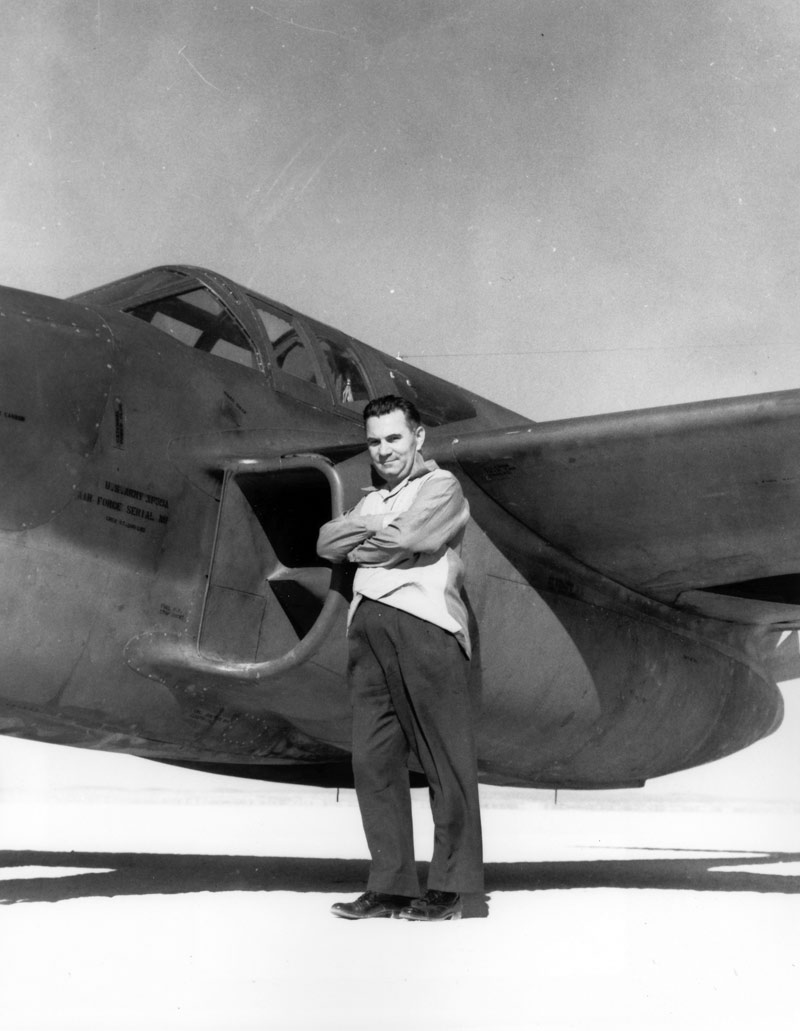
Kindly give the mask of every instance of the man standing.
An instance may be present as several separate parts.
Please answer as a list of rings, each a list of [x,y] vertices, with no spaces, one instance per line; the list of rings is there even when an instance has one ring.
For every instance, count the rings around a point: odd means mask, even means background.
[[[456,477],[421,457],[425,433],[416,407],[403,398],[390,395],[370,401],[363,412],[371,466],[385,485],[367,494],[350,512],[323,525],[317,545],[320,556],[334,562],[349,561],[357,565],[349,623],[349,679],[353,709],[353,765],[355,785],[371,859],[367,891],[352,903],[335,903],[332,913],[350,919],[397,916],[414,920],[458,919],[461,915],[461,894],[483,891],[482,846],[472,705],[468,687],[470,645],[466,609],[459,592],[463,571],[459,549],[470,512]],[[426,894],[421,896],[415,867],[408,762],[414,756],[428,779],[435,834]]]

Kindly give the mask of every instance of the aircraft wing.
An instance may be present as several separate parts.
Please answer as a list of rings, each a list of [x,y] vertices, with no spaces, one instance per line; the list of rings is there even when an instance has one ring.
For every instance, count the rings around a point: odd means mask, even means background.
[[[460,437],[451,446],[462,471],[495,501],[544,540],[615,581],[649,597],[723,619],[788,628],[800,623],[800,390],[536,424]]]

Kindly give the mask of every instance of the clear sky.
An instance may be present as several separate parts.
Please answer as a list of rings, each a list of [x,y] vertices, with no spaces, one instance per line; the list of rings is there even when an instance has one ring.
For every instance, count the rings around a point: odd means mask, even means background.
[[[786,0],[671,0],[259,0],[4,0],[4,60],[0,65],[0,125],[4,137],[0,225],[0,282],[63,296],[165,261],[208,266],[538,420],[794,387],[800,384],[800,252],[800,6]]]

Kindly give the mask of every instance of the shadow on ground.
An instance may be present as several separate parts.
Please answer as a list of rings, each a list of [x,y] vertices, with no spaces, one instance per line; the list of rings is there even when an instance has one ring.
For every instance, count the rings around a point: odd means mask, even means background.
[[[366,884],[367,862],[363,860],[267,857],[83,852],[0,851],[0,905],[27,902],[55,902],[74,899],[209,892],[272,891],[360,893]],[[800,875],[782,874],[775,868],[788,863],[800,863],[800,853],[741,853],[722,851],[709,858],[641,858],[641,850],[636,850],[638,859],[593,861],[488,863],[485,868],[487,892],[559,890],[601,888],[800,894]],[[465,916],[485,916],[488,912],[485,898],[468,897],[465,901]],[[54,875],[14,877],[14,868],[54,868]],[[427,864],[419,863],[421,883],[425,883]],[[754,867],[763,867],[763,873],[752,872]],[[75,875],[64,872],[74,867]]]

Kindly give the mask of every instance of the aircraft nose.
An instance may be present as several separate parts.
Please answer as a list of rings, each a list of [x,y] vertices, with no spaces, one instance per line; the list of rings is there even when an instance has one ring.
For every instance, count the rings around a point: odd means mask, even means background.
[[[113,376],[113,335],[100,315],[73,303],[0,286],[0,530],[23,530],[47,521],[69,502],[75,491],[81,468],[94,448]]]

